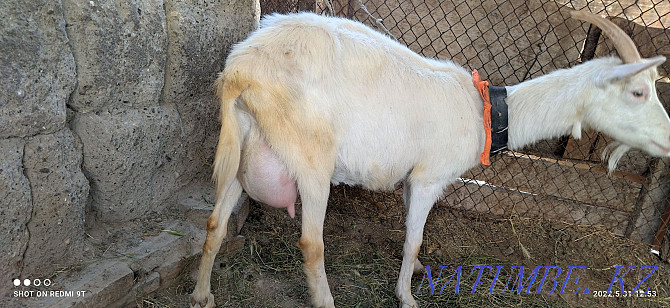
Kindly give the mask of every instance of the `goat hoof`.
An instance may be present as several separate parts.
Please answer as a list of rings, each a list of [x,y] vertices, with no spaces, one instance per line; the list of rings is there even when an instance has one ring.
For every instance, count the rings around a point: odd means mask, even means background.
[[[208,295],[204,297],[198,298],[201,296],[196,296],[196,294],[192,294],[190,298],[190,308],[211,308],[215,307],[214,297],[212,293],[208,293]]]
[[[334,302],[332,295],[329,295],[317,304],[318,303],[313,303],[314,308],[315,307],[322,308],[333,308],[335,307]]]
[[[418,308],[418,304],[417,306],[416,302],[410,303],[406,303],[404,302],[399,305],[400,308]]]
[[[402,308],[416,308],[420,307],[418,305],[412,296],[408,297],[410,298],[400,299],[400,302],[399,307]]]

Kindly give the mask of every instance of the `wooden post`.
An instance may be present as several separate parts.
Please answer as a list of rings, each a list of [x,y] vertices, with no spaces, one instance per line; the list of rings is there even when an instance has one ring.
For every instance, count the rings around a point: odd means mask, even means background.
[[[628,224],[625,236],[633,240],[644,243],[651,244],[660,225],[663,208],[666,204],[670,190],[670,161],[666,158],[654,158],[651,163],[649,172],[647,178],[647,182],[643,186]]]
[[[661,219],[661,224],[654,238],[651,249],[652,249],[652,253],[659,254],[660,247],[667,232],[670,222],[670,199],[669,202],[666,206],[664,213]]]

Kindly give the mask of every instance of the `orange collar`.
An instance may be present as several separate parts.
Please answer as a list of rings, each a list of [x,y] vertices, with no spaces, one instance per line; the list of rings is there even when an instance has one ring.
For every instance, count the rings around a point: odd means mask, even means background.
[[[484,150],[480,155],[480,162],[484,165],[490,165],[490,159],[491,153],[497,153],[506,149],[508,138],[507,132],[508,118],[507,106],[505,100],[507,93],[505,87],[491,87],[487,81],[482,81],[478,72],[474,69],[473,74],[473,84],[480,94],[483,100],[483,123],[486,136]],[[489,90],[493,91],[495,97],[491,98]],[[492,118],[492,110],[495,110],[495,117]]]

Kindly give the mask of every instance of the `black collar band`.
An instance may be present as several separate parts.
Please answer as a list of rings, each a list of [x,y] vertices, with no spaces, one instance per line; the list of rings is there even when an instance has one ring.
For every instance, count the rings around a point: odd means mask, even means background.
[[[491,145],[490,154],[491,156],[501,152],[507,148],[508,138],[508,107],[505,101],[507,97],[507,92],[505,87],[488,86],[490,101],[492,106],[491,111]]]

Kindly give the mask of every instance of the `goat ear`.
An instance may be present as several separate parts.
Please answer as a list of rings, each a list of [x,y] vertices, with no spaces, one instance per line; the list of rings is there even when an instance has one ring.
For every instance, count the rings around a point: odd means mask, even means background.
[[[610,83],[614,82],[618,80],[633,76],[641,72],[650,68],[655,67],[665,62],[666,58],[663,56],[658,56],[653,58],[645,59],[639,62],[626,64],[622,64],[601,73],[598,77],[597,84],[600,86],[605,86]]]

